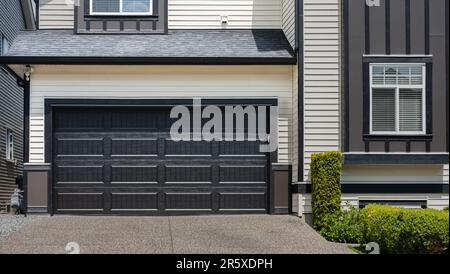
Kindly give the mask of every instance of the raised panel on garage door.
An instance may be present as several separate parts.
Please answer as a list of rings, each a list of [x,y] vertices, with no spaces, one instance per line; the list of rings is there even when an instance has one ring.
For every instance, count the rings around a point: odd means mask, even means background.
[[[259,142],[253,141],[236,142],[232,141],[186,141],[176,142],[171,140],[168,130],[174,120],[169,117],[170,111],[169,107],[65,107],[53,109],[53,208],[55,213],[134,214],[176,214],[263,213],[267,212],[267,184],[268,164],[266,155],[259,152]]]

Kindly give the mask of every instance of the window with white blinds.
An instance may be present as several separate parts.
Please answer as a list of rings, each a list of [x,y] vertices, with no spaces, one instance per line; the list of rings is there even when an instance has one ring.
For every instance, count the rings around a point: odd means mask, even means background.
[[[391,89],[372,89],[372,125],[373,131],[380,132],[392,132],[396,130],[396,122],[395,115],[396,111],[395,100],[395,90]]]
[[[370,67],[370,73],[371,77],[370,82],[370,101],[370,124],[371,134],[425,134],[425,121],[424,117],[425,111],[425,64],[372,64]]]
[[[152,0],[90,0],[90,9],[92,15],[152,15]]]

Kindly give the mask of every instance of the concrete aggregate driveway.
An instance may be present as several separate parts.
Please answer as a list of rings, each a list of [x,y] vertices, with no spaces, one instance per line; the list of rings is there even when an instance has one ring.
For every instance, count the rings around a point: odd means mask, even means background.
[[[184,216],[162,217],[106,216],[34,216],[33,220],[17,231],[6,237],[0,238],[0,253],[67,253],[65,249],[68,242],[75,242],[79,244],[81,253],[141,253],[162,254],[179,253],[198,254],[225,253],[244,254],[261,253],[265,254],[320,253],[332,254],[352,253],[346,245],[328,242],[307,225],[295,216],[240,215],[238,216]]]

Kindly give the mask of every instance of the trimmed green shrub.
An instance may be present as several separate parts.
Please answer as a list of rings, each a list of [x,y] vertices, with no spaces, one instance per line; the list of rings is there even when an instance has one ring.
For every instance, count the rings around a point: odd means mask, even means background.
[[[360,211],[360,217],[359,215],[361,229],[364,236],[364,242],[375,242],[380,245],[381,252],[393,254],[422,253],[441,253],[448,248],[449,240],[449,212],[430,209],[410,209],[400,208],[383,205],[370,205]]]
[[[319,231],[323,228],[325,216],[340,210],[341,197],[340,180],[342,169],[342,155],[338,152],[326,152],[328,153],[313,154],[311,161],[311,174],[312,196],[312,205],[313,225],[315,229]]]
[[[330,241],[342,243],[362,243],[363,238],[362,230],[360,226],[359,214],[359,210],[354,207],[350,207],[348,210],[338,211],[334,213],[326,215],[323,221],[323,227],[320,232],[323,237]]]

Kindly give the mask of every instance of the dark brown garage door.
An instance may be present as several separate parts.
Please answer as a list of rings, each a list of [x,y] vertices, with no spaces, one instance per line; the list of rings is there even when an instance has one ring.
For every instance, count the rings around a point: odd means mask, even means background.
[[[242,142],[203,142],[177,142],[170,140],[169,129],[173,121],[169,116],[170,111],[167,107],[73,108],[53,109],[53,213],[134,214],[172,214],[263,213],[267,212],[267,175],[268,165],[267,156],[259,151],[259,142],[246,141]]]

